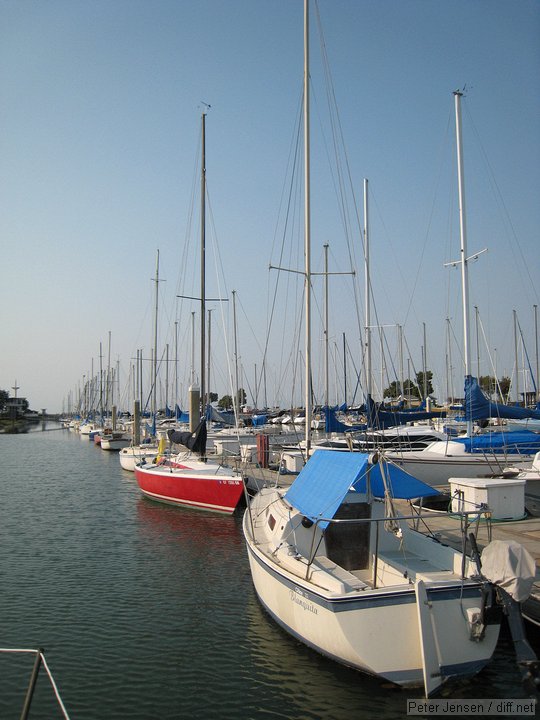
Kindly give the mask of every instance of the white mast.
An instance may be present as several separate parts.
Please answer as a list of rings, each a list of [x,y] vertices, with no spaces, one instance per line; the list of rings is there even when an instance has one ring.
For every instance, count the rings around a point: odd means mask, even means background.
[[[201,296],[200,300],[201,332],[200,336],[201,352],[201,374],[200,381],[202,414],[205,410],[205,393],[206,389],[205,376],[205,315],[206,311],[205,286],[205,208],[206,182],[205,134],[205,112],[202,115],[202,139],[201,162],[201,261],[200,265],[201,279]]]
[[[153,368],[153,379],[152,402],[152,410],[154,417],[157,411],[157,355],[158,333],[158,314],[159,292],[159,248],[157,251],[156,264],[155,287],[155,305],[154,328]]]
[[[311,434],[312,407],[311,392],[311,232],[310,223],[311,219],[310,208],[310,144],[309,89],[309,0],[304,0],[304,164],[305,186],[304,234],[305,246],[305,353],[306,357],[305,380],[305,412],[306,422],[305,427],[306,457],[309,458]]]
[[[325,279],[324,286],[324,290],[325,294],[324,299],[324,329],[325,351],[324,357],[325,361],[324,365],[325,379],[325,406],[329,408],[329,349],[328,345],[329,341],[329,309],[328,286],[328,252],[329,244],[324,244],[324,275]]]
[[[364,247],[365,269],[365,335],[366,351],[365,361],[366,375],[366,395],[371,398],[372,390],[371,333],[370,304],[370,279],[369,256],[369,235],[368,212],[368,179],[364,178]]]
[[[467,246],[465,200],[463,154],[461,123],[461,102],[462,92],[454,91],[455,103],[456,135],[458,174],[458,195],[459,207],[461,254],[460,262],[461,266],[463,315],[463,332],[465,372],[467,378],[470,374],[470,340],[469,317],[469,291]],[[467,434],[472,436],[472,420],[467,420]]]

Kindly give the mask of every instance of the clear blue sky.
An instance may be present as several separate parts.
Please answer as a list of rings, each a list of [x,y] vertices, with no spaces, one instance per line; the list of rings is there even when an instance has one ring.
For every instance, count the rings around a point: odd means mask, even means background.
[[[190,317],[197,304],[176,300],[176,294],[198,294],[198,190],[196,183],[202,101],[211,105],[207,118],[207,165],[209,196],[208,294],[216,298],[237,291],[238,347],[244,387],[254,386],[255,366],[260,370],[276,276],[268,267],[279,262],[281,204],[288,201],[287,166],[301,99],[303,63],[303,2],[293,0],[0,0],[0,234],[2,251],[0,388],[10,390],[16,379],[32,407],[60,411],[70,392],[99,367],[100,341],[106,366],[110,333],[112,363],[120,363],[120,385],[124,395],[130,363],[140,347],[149,358],[152,345],[153,283],[157,248],[161,258],[159,355],[170,342],[170,359],[174,354],[174,321],[178,321],[180,404],[185,404],[190,354]],[[437,395],[446,396],[445,319],[450,316],[455,337],[452,360],[457,395],[462,387],[459,271],[442,267],[459,254],[452,91],[467,86],[463,108],[469,252],[489,248],[471,268],[471,306],[477,306],[487,343],[500,375],[512,373],[514,358],[512,309],[516,310],[531,363],[535,362],[533,304],[539,304],[540,259],[540,3],[535,0],[320,0],[318,7],[356,202],[361,204],[363,177],[369,178],[372,277],[378,324],[386,325],[388,375],[393,379],[397,361],[395,324],[402,324],[412,364],[419,370],[426,323],[428,367],[434,370]],[[329,243],[330,270],[349,271],[349,253],[326,155],[331,145],[317,20],[312,10],[313,182],[312,238],[313,270],[322,271],[323,243]],[[293,380],[288,356],[301,360],[295,329],[299,293],[291,277],[280,279],[275,318],[269,344],[266,399],[286,405],[301,394],[300,379]],[[343,332],[352,355],[348,360],[349,401],[354,381],[352,359],[360,367],[359,326],[349,277],[330,278],[330,342],[333,354],[331,395],[339,401],[343,382],[340,356]],[[226,306],[213,305],[211,391],[230,393],[224,357],[232,357],[231,302]],[[321,336],[322,278],[315,279],[314,372],[317,396],[321,399]],[[348,242],[354,243],[359,297],[364,297],[359,227],[352,226]],[[301,267],[302,246],[284,251],[284,262]],[[481,341],[482,374],[489,373],[487,350]],[[378,350],[374,353],[375,372],[380,377]],[[226,280],[217,283],[216,263]]]

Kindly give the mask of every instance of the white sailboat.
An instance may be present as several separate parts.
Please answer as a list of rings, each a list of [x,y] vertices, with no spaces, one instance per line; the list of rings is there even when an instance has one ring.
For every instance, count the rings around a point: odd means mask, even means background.
[[[520,453],[513,447],[511,438],[508,439],[508,447],[495,451],[483,449],[475,454],[472,450],[472,439],[473,435],[472,420],[467,421],[467,435],[470,447],[465,439],[457,440],[434,441],[423,450],[389,453],[388,458],[414,476],[431,485],[442,485],[447,483],[450,478],[473,478],[501,473],[508,464],[522,469],[530,467],[535,453]],[[454,94],[455,100],[456,139],[457,153],[460,230],[460,260],[450,265],[460,265],[462,286],[463,334],[465,373],[466,380],[470,378],[470,371],[469,290],[468,265],[471,259],[467,254],[467,244],[461,116],[461,92],[457,90]],[[478,252],[472,258],[477,258]]]
[[[405,518],[387,514],[384,498],[390,491],[406,497],[430,491],[415,479],[393,481],[390,465],[376,474],[367,454],[336,451],[316,451],[289,489],[267,488],[258,493],[245,513],[243,526],[254,585],[262,605],[283,628],[312,648],[344,664],[405,687],[424,687],[426,696],[434,694],[446,681],[475,674],[491,660],[499,636],[500,614],[496,613],[494,586],[478,573],[478,567],[460,552],[410,528]],[[532,571],[534,577],[534,561],[528,556]]]
[[[431,493],[432,489],[397,470],[380,463],[374,465],[367,454],[318,449],[309,457],[311,413],[310,389],[309,146],[309,14],[309,0],[305,0],[304,112],[306,153],[306,391],[306,448],[309,459],[290,488],[268,487],[258,491],[244,514],[243,529],[254,587],[263,606],[286,631],[307,645],[337,661],[405,687],[424,687],[426,697],[434,694],[448,679],[476,673],[491,659],[497,643],[501,616],[494,611],[494,586],[479,571],[479,564],[435,539],[410,528],[406,518],[398,516],[391,505],[392,497],[415,497]],[[526,595],[532,581],[530,573],[511,601],[516,604]],[[526,566],[534,568],[534,562],[526,552],[520,552]]]

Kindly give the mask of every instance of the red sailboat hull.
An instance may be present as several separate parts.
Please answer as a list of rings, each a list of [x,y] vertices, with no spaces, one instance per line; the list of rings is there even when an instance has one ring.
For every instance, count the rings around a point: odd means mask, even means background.
[[[243,497],[244,488],[242,479],[234,475],[198,472],[190,473],[188,467],[180,470],[165,465],[156,467],[146,468],[142,466],[135,466],[135,476],[140,489],[145,496],[155,500],[179,506],[212,511],[227,514],[232,514],[239,504]]]

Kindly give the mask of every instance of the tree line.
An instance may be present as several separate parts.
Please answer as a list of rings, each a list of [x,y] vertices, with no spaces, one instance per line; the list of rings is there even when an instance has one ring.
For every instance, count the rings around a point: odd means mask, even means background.
[[[433,375],[432,371],[428,370],[424,373],[423,371],[417,372],[414,380],[408,379],[403,381],[403,395],[409,397],[421,399],[433,394],[433,387],[432,383]],[[478,382],[483,391],[490,397],[496,396],[499,401],[504,402],[507,400],[511,385],[511,381],[509,377],[505,376],[497,380],[494,376],[487,375],[478,377]],[[394,380],[390,384],[383,392],[383,398],[395,398],[400,396],[402,392],[400,381]],[[448,402],[453,398],[447,398]]]

